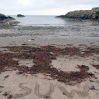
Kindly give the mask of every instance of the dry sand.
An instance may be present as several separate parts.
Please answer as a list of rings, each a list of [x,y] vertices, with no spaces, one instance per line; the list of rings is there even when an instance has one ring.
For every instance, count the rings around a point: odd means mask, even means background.
[[[99,81],[97,80],[96,80],[92,82],[88,80],[85,81],[79,84],[77,84],[73,86],[69,85],[65,85],[64,83],[61,83],[55,80],[48,80],[48,78],[41,74],[33,75],[17,75],[15,71],[7,71],[9,72],[5,72],[0,75],[0,85],[5,87],[0,89],[2,92],[0,96],[1,99],[6,99],[6,97],[2,95],[5,92],[7,92],[13,96],[13,98],[11,99],[18,99],[16,98],[21,99],[44,99],[44,97],[49,96],[52,98],[50,99],[67,99],[71,98],[76,99],[98,99],[99,95]],[[9,75],[9,77],[4,80],[4,77],[7,75]],[[24,84],[21,86],[25,87],[22,89],[19,84]],[[39,85],[39,87],[36,86]],[[28,89],[23,89],[26,88]],[[99,77],[99,74],[98,75]]]
[[[7,99],[7,96],[4,96],[3,93],[6,92],[10,95],[12,95],[12,99],[72,99],[99,99],[99,70],[93,67],[92,64],[94,64],[99,65],[99,54],[95,54],[89,57],[72,56],[62,56],[58,57],[54,60],[51,61],[52,66],[63,71],[68,71],[66,72],[75,71],[79,71],[79,68],[78,70],[77,65],[85,65],[89,67],[89,71],[87,72],[91,72],[96,75],[94,76],[97,78],[90,78],[86,79],[81,83],[77,83],[73,85],[69,85],[58,81],[57,80],[53,80],[50,76],[45,76],[45,75],[40,73],[38,74],[32,74],[32,75],[24,73],[22,74],[18,74],[18,71],[12,71],[14,70],[9,71],[1,72],[0,77],[0,99]],[[40,35],[35,36],[35,35],[29,36],[31,35],[25,35],[21,36],[16,36],[8,37],[10,36],[0,37],[0,46],[24,46],[36,46],[36,47],[48,45],[52,45],[58,47],[66,47],[76,46],[81,48],[84,49],[88,46],[99,46],[99,39],[97,38],[57,38],[59,37],[51,38],[47,37],[43,38],[44,37],[39,37]],[[21,66],[25,65],[29,67],[31,67],[33,64],[34,66],[33,60],[28,60],[30,59],[24,60],[16,59],[19,60],[19,66]],[[10,51],[1,48],[0,51],[4,53],[9,53]],[[8,32],[10,33],[11,31],[15,32],[12,30],[4,30],[4,32]],[[46,32],[42,30],[44,29],[41,30],[44,32]],[[96,29],[97,31],[97,26]]]

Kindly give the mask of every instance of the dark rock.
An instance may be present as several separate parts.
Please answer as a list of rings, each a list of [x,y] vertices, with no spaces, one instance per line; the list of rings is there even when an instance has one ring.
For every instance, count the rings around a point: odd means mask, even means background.
[[[57,17],[62,18],[66,18],[78,20],[89,20],[87,19],[92,20],[99,20],[99,7],[95,7],[97,8],[93,8],[90,10],[81,10],[71,11],[64,15],[56,16],[57,19]]]
[[[0,13],[0,20],[3,20],[8,18],[3,14]]]
[[[6,17],[11,20],[15,20],[16,19],[10,16]]]
[[[13,17],[9,16],[5,16],[5,15],[0,13],[0,26],[11,25],[9,23],[14,20],[15,20]]]
[[[11,20],[15,20],[13,17],[9,16],[5,16],[4,14],[0,14],[0,20],[4,20],[7,19]]]
[[[5,25],[9,26],[7,25],[16,26],[18,23],[19,25],[19,22],[14,20],[16,19],[10,16],[5,16],[4,14],[0,14],[0,26],[5,26]]]
[[[26,17],[24,15],[18,14],[17,17]]]

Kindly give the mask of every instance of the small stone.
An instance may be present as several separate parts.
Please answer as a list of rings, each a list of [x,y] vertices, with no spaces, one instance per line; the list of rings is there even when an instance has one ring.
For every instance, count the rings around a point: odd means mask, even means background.
[[[96,90],[95,87],[96,86],[92,86],[88,89],[92,90]]]

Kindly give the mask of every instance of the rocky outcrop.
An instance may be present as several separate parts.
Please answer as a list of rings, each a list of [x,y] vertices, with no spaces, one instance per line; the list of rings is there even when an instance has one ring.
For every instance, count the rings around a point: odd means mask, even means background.
[[[69,12],[65,15],[56,16],[56,17],[65,18],[75,19],[80,20],[88,20],[86,19],[93,20],[99,20],[99,7],[94,7],[96,8],[92,8],[91,10],[81,10],[71,11]]]
[[[5,16],[4,14],[0,14],[0,26],[7,25],[14,25],[14,26],[18,24],[20,22],[16,21],[15,20],[13,17],[9,16]]]
[[[10,16],[5,16],[5,15],[0,13],[0,21],[6,20],[7,19],[12,20],[16,20]]]
[[[7,18],[5,15],[1,14],[0,15],[0,20],[8,19]]]
[[[17,17],[26,17],[24,15],[18,14]]]

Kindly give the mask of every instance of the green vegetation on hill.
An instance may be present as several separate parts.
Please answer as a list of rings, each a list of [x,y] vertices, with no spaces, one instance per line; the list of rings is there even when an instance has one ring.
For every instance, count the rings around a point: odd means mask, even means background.
[[[93,20],[99,20],[99,7],[94,7],[96,8],[92,8],[91,10],[79,10],[71,11],[64,15],[58,16],[56,17],[68,18],[73,19],[86,20],[86,19]]]

